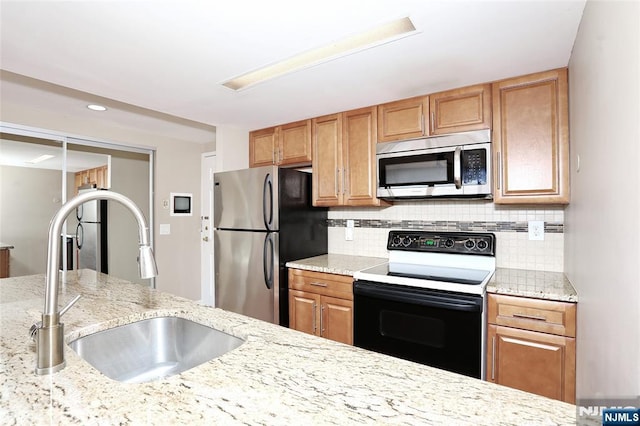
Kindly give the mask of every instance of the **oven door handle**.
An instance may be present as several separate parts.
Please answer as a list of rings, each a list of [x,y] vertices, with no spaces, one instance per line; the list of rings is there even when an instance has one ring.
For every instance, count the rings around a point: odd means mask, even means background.
[[[479,297],[463,295],[457,296],[452,296],[423,289],[408,289],[405,287],[397,288],[392,285],[379,285],[365,283],[356,281],[353,288],[354,294],[358,295],[416,305],[460,311],[473,312],[482,312],[483,308],[483,299]]]

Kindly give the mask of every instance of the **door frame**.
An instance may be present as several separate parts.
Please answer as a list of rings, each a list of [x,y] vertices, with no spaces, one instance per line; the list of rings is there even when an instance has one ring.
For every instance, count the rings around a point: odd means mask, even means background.
[[[213,178],[216,171],[216,151],[211,152],[206,152],[201,155],[201,212],[200,216],[201,224],[200,230],[201,258],[201,295],[200,302],[205,305],[210,306],[215,306],[215,272],[213,234]]]

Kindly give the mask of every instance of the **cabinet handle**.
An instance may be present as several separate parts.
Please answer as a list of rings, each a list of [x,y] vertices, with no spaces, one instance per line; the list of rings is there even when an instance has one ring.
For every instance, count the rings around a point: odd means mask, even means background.
[[[325,308],[324,304],[321,304],[321,308],[320,323],[320,328],[321,330],[320,335],[323,336],[324,334],[325,329],[324,328],[324,322],[323,320]]]
[[[547,320],[545,316],[530,315],[528,314],[515,313],[511,316],[518,318],[534,320],[539,321],[545,321]]]
[[[435,112],[432,111],[431,114],[431,132],[432,134],[435,130]]]
[[[338,168],[336,168],[336,172],[335,187],[336,195],[339,195],[340,193],[339,180],[340,169]]]
[[[495,379],[495,367],[496,347],[496,338],[494,335],[492,338],[492,350],[491,379],[493,382]]]
[[[500,190],[501,188],[502,169],[501,168],[501,152],[497,152],[497,164],[496,168],[497,174],[497,189]]]
[[[320,287],[327,287],[327,283],[321,282],[317,282],[313,281],[315,282],[310,282],[310,285]]]
[[[314,336],[316,333],[317,328],[316,313],[316,302],[314,301],[312,306],[313,312],[312,320],[313,332]]]
[[[346,192],[346,170],[347,169],[343,168],[342,179],[342,193],[345,194]]]

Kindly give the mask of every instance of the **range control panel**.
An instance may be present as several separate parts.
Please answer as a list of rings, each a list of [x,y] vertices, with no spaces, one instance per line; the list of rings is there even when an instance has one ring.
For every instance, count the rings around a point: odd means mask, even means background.
[[[389,232],[387,247],[388,250],[400,250],[422,252],[448,253],[457,254],[469,254],[495,256],[495,237],[494,233],[454,232],[408,231],[396,231],[394,230]]]

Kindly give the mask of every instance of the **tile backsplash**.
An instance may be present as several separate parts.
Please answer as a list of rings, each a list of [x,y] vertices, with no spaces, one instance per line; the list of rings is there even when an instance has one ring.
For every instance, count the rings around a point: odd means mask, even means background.
[[[329,231],[329,253],[384,257],[388,257],[386,246],[388,231],[392,229],[420,229],[424,230],[493,232],[496,236],[496,261],[498,267],[563,272],[564,228],[564,209],[560,207],[533,208],[529,207],[498,206],[491,202],[483,200],[451,201],[430,200],[415,202],[396,202],[393,206],[382,208],[331,208],[328,215]],[[528,240],[528,222],[532,220],[544,222],[544,240]],[[354,237],[352,241],[345,241],[345,228],[347,219],[354,220]]]

